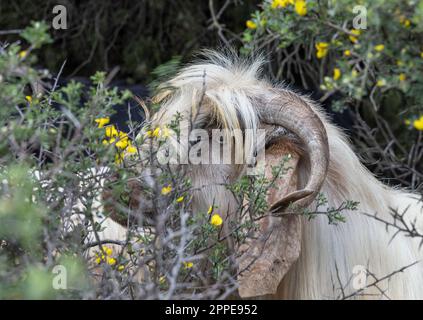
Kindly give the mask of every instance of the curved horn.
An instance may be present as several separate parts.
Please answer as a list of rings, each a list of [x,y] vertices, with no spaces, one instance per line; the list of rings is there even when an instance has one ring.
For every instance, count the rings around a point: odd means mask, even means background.
[[[323,123],[307,102],[297,95],[288,91],[276,90],[276,96],[266,103],[257,105],[260,117],[265,123],[277,125],[281,126],[293,132],[305,145],[310,165],[310,175],[308,181],[303,189],[293,192],[271,205],[270,210],[274,212],[285,209],[288,205],[295,202],[302,206],[306,206],[310,204],[316,196],[322,185],[327,174],[329,159],[329,151],[327,135]]]

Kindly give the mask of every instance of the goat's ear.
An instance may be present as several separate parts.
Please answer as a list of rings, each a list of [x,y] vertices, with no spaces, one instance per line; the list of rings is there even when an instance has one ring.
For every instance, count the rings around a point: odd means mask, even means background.
[[[281,139],[266,148],[265,153],[265,175],[268,180],[271,181],[275,178],[273,175],[273,168],[280,168],[284,157],[288,157],[290,159],[285,163],[283,164],[282,173],[277,178],[273,187],[268,191],[267,198],[268,207],[270,208],[281,199],[288,194],[297,190],[298,190],[298,164],[300,156],[299,151],[296,146],[288,141],[288,139]]]
[[[257,234],[252,238],[256,239],[248,242],[240,248],[241,257],[239,261],[239,269],[244,270],[239,279],[239,293],[242,298],[248,298],[276,293],[278,286],[287,272],[299,256],[301,247],[301,225],[299,215],[287,214],[279,217],[268,215],[260,221],[260,228]],[[267,195],[267,199],[269,207],[287,194],[297,190],[298,178],[297,168],[299,159],[299,154],[295,151],[295,147],[282,139],[267,148],[265,154],[265,175],[267,179],[273,180],[272,168],[280,165],[281,160],[284,156],[289,154],[290,158],[287,164],[288,171],[283,175],[276,179],[274,187],[270,189]]]

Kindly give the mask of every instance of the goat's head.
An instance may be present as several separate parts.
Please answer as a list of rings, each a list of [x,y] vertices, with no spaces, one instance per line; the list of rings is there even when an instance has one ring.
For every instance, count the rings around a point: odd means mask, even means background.
[[[152,117],[150,128],[169,128],[178,116],[180,130],[188,132],[187,147],[191,145],[190,155],[201,150],[201,163],[194,164],[188,159],[187,164],[177,165],[178,170],[184,168],[191,181],[195,191],[192,203],[196,210],[206,210],[213,203],[220,207],[223,214],[229,215],[237,207],[232,194],[225,186],[235,181],[253,165],[250,161],[258,151],[257,142],[260,129],[265,131],[265,176],[271,175],[272,167],[277,165],[286,153],[291,155],[289,172],[281,178],[267,196],[270,212],[274,213],[283,212],[291,202],[303,207],[311,203],[319,191],[326,176],[329,159],[328,142],[324,125],[309,101],[288,90],[275,87],[263,80],[256,78],[261,63],[255,62],[241,64],[209,52],[209,60],[195,64],[186,68],[164,86],[162,90],[155,98],[155,102],[161,105],[160,110]],[[240,277],[241,285],[240,292],[242,296],[260,295],[272,292],[288,269],[298,256],[300,248],[300,230],[298,217],[269,218],[262,221],[261,232],[268,240],[266,244],[256,242],[243,249],[247,257],[240,265],[250,264],[250,270],[257,269]],[[232,143],[229,163],[213,163],[217,155],[221,156],[221,149],[212,148],[222,142],[215,139],[223,139],[224,143],[236,141],[236,130],[245,138],[247,131],[251,134],[248,144],[244,138],[242,143]],[[156,178],[157,172],[144,168],[140,175],[141,182],[151,188],[162,188]],[[142,195],[139,200],[143,210],[150,211],[161,204],[151,202],[147,195]],[[297,178],[298,172],[297,167],[300,162],[308,169],[303,181]],[[264,260],[254,256],[264,246],[266,254]],[[236,163],[236,153],[244,155],[244,163]],[[214,135],[215,129],[224,129],[223,137]],[[198,128],[209,134],[205,137],[200,133],[195,133]],[[270,275],[267,279],[263,273],[267,270]],[[277,271],[272,271],[277,263]],[[288,258],[285,253],[291,250]],[[182,141],[177,141],[180,145],[184,146]],[[176,139],[171,135],[168,140]],[[273,231],[276,225],[279,231]],[[258,272],[260,277],[254,278]]]

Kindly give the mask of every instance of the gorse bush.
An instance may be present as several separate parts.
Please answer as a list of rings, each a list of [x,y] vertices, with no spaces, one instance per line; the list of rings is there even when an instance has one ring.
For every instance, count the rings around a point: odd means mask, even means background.
[[[263,3],[263,10],[254,13],[251,20],[247,22],[248,30],[244,32],[245,51],[255,49],[261,46],[274,49],[276,69],[277,76],[295,80],[299,74],[302,88],[322,88],[328,95],[340,90],[348,100],[361,100],[374,90],[375,99],[373,107],[378,108],[378,98],[389,89],[399,89],[406,97],[411,113],[421,112],[422,99],[422,77],[416,70],[421,70],[423,63],[423,49],[421,44],[423,35],[423,5],[415,1],[361,1],[360,5],[367,11],[358,11],[367,18],[357,20],[358,26],[366,29],[354,29],[353,20],[358,14],[352,11],[359,3],[347,0],[334,2],[328,1],[321,2],[313,1],[267,1]],[[304,3],[305,11],[299,11],[297,3]],[[348,104],[340,104],[336,107],[348,107]],[[290,56],[282,55],[289,50]]]
[[[210,203],[210,212],[192,213],[188,210],[191,195],[190,184],[180,172],[176,174],[164,168],[159,178],[165,185],[156,195],[165,198],[165,210],[158,212],[152,217],[146,217],[131,205],[135,188],[130,184],[137,174],[136,166],[154,165],[149,161],[143,163],[136,148],[135,135],[141,124],[130,123],[130,132],[119,131],[110,121],[113,106],[123,104],[131,96],[129,92],[121,92],[104,86],[105,73],[99,72],[92,77],[92,86],[85,88],[81,83],[71,82],[63,87],[52,86],[48,92],[36,91],[37,86],[51,77],[47,71],[31,68],[31,62],[35,61],[36,48],[51,41],[44,23],[35,23],[21,34],[29,43],[28,49],[16,44],[2,45],[0,52],[0,102],[1,106],[0,159],[1,184],[0,189],[0,298],[151,298],[216,297],[231,293],[236,286],[230,267],[230,258],[223,243],[221,228],[224,223],[217,207]],[[98,233],[104,229],[103,221],[111,213],[128,227],[127,240],[120,242],[109,240],[99,241]],[[149,138],[159,145],[167,138],[165,128],[151,128],[137,142],[144,145]],[[105,201],[99,194],[102,185],[108,193]],[[152,150],[146,149],[140,151],[145,155],[154,153],[152,143]],[[210,264],[204,273],[203,263]],[[59,281],[55,276],[65,276]],[[235,225],[237,232],[244,232]]]
[[[355,117],[356,127],[353,134],[360,153],[364,154],[374,172],[382,176],[394,178],[396,182],[412,188],[422,188],[422,171],[423,89],[423,1],[351,1],[275,0],[263,2],[260,10],[254,12],[246,23],[246,29],[243,34],[243,46],[242,51],[246,54],[257,51],[268,53],[269,63],[266,70],[274,79],[283,80],[309,91],[321,91],[320,103],[329,104],[334,111],[352,110]]]
[[[80,205],[85,206],[87,215],[91,214],[91,203],[98,189],[87,170],[100,167],[110,163],[115,153],[100,142],[104,133],[94,125],[96,118],[109,111],[112,105],[122,103],[129,96],[127,92],[121,93],[103,86],[104,74],[98,73],[92,79],[94,84],[85,95],[81,84],[73,82],[64,87],[51,89],[49,93],[37,92],[36,87],[51,76],[46,70],[37,70],[31,67],[31,62],[36,61],[35,49],[51,41],[44,23],[34,23],[31,27],[24,30],[22,35],[29,43],[29,48],[24,48],[17,44],[3,44],[0,49],[0,89],[1,121],[0,166],[2,183],[0,189],[0,232],[1,244],[0,297],[5,298],[50,298],[62,295],[61,291],[53,290],[53,270],[56,265],[66,266],[68,289],[80,289],[88,287],[83,275],[87,274],[87,266],[83,258],[82,245],[86,230],[75,229],[73,233],[66,233],[65,222],[71,215],[76,201],[82,201]],[[62,293],[72,298],[73,290]]]

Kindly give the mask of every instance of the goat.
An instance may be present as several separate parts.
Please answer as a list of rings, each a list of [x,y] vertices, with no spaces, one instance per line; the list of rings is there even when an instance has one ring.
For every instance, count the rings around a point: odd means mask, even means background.
[[[336,299],[336,277],[341,284],[350,283],[357,265],[364,266],[377,277],[381,277],[421,259],[422,255],[417,240],[401,234],[392,239],[394,231],[369,215],[375,215],[391,222],[390,209],[404,212],[404,217],[409,225],[415,221],[418,228],[422,227],[421,217],[423,208],[418,195],[386,186],[380,182],[361,164],[342,131],[332,124],[321,108],[306,97],[300,95],[281,85],[274,85],[260,77],[262,60],[243,61],[207,50],[207,58],[186,67],[164,85],[161,93],[155,99],[162,107],[151,119],[152,126],[167,126],[178,112],[187,119],[192,112],[196,112],[195,124],[182,120],[181,125],[204,128],[223,127],[230,130],[245,129],[256,131],[261,127],[277,135],[266,148],[266,170],[287,153],[292,154],[292,174],[279,183],[280,188],[268,196],[269,209],[272,213],[283,212],[292,203],[305,208],[314,208],[319,191],[327,197],[327,207],[338,207],[347,199],[359,202],[358,211],[345,212],[346,222],[333,226],[320,217],[311,220],[298,216],[285,218],[282,222],[269,221],[280,228],[276,234],[271,248],[265,248],[269,253],[261,265],[253,265],[249,273],[240,279],[240,297],[263,296],[280,299]],[[223,215],[229,215],[237,208],[233,195],[222,185],[236,181],[247,169],[247,165],[221,164],[190,165],[188,173],[194,187],[200,189],[193,196],[192,204],[193,210],[206,210],[211,203],[218,203],[220,208],[227,208]],[[394,299],[423,299],[423,268],[420,262],[401,273],[396,274],[376,286],[363,291],[361,297],[369,297],[384,290],[384,295]],[[202,108],[194,109],[196,104],[203,104]]]

